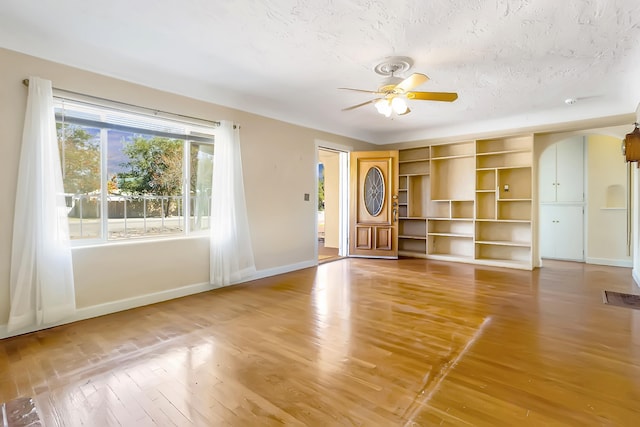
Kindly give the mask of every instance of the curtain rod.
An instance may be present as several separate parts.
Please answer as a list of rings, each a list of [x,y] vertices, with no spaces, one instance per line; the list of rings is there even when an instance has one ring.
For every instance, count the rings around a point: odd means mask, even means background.
[[[159,114],[163,114],[180,118],[194,120],[211,124],[215,126],[220,126],[220,122],[175,113],[154,109],[108,99],[80,93],[54,87],[53,90],[82,98],[105,102],[141,110],[147,110],[154,116]],[[23,79],[22,82],[24,86],[29,87],[29,79]],[[237,127],[234,124],[234,129]]]

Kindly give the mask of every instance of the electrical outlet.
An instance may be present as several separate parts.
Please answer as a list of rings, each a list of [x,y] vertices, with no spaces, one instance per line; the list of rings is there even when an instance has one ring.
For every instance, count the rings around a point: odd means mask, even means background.
[[[304,193],[304,201],[309,201],[310,199],[310,194],[308,193]]]
[[[509,192],[510,188],[509,184],[504,184],[504,192]]]

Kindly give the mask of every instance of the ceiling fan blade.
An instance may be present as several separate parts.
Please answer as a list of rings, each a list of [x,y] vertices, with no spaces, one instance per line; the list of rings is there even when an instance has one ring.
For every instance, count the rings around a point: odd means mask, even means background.
[[[438,101],[451,102],[455,101],[458,97],[458,93],[442,92],[408,92],[405,96],[409,99],[424,100]]]
[[[366,105],[369,104],[376,102],[379,98],[375,98],[377,99],[370,100],[353,106],[342,109],[342,111],[346,111],[355,109]]]
[[[429,79],[425,74],[415,73],[410,76],[395,86],[394,91],[399,94],[405,93],[429,80]]]
[[[345,90],[361,92],[375,94],[381,94],[381,93],[377,91],[365,90],[350,88],[346,88],[342,87],[337,89]]]

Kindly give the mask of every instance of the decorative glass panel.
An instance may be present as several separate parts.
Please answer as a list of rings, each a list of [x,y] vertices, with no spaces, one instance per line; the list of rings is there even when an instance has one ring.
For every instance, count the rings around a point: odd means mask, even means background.
[[[373,167],[368,170],[365,178],[364,187],[364,204],[369,214],[373,216],[378,216],[382,210],[385,197],[385,184],[383,175],[381,171],[378,167]]]

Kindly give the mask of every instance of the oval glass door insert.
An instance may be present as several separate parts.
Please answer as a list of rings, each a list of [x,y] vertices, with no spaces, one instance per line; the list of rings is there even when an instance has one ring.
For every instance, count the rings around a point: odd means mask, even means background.
[[[374,166],[369,169],[365,177],[364,186],[364,201],[365,207],[368,213],[373,216],[378,216],[381,212],[384,204],[385,194],[385,181],[382,172],[379,168]]]

